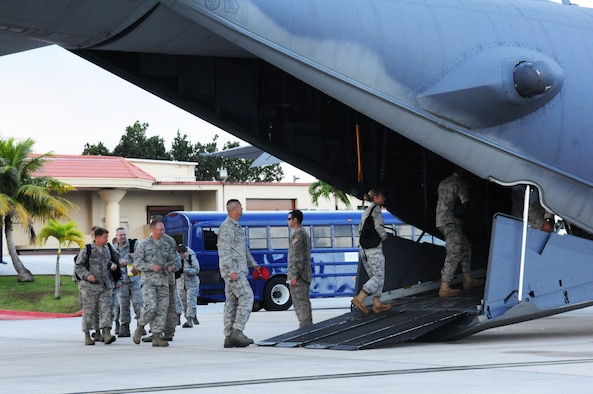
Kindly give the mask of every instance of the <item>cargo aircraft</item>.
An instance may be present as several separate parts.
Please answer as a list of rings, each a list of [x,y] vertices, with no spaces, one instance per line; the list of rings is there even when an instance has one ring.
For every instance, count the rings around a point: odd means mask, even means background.
[[[446,301],[435,296],[443,250],[396,239],[385,244],[388,274],[383,299],[393,304],[392,313],[365,317],[353,311],[337,323],[321,323],[309,332],[293,332],[265,342],[274,345],[359,349],[387,345],[411,339],[452,339],[494,327],[593,305],[593,244],[588,238],[593,229],[593,48],[593,9],[541,0],[201,0],[0,0],[0,55],[56,44],[229,132],[259,148],[359,198],[371,187],[382,186],[388,196],[386,208],[399,218],[431,234],[440,235],[435,227],[436,186],[458,165],[471,173],[470,185],[477,212],[466,220],[466,231],[472,243],[474,274],[486,277],[486,287]],[[542,205],[579,231],[579,236],[544,232],[524,226],[520,218],[511,216],[511,186],[521,184],[537,189]],[[331,336],[347,321],[352,333],[373,332],[375,338],[353,339],[357,334],[345,334],[347,342]]]

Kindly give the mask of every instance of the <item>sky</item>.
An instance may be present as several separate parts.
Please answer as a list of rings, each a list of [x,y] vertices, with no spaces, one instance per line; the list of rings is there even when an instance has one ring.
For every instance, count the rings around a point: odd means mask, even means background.
[[[189,141],[207,143],[218,133],[219,149],[228,141],[240,141],[241,145],[248,145],[239,139],[112,74],[56,46],[52,46],[0,57],[0,138],[14,137],[20,139],[32,138],[36,143],[33,148],[36,153],[81,154],[86,143],[95,144],[102,142],[110,151],[117,145],[126,127],[137,121],[149,124],[146,137],[159,136],[163,138],[167,149],[171,149],[171,144],[178,131],[183,135],[187,134]],[[313,182],[315,178],[291,166],[284,163],[285,181],[292,182],[296,176],[299,182]],[[573,1],[581,6],[593,7],[593,0]]]
[[[20,140],[31,138],[36,142],[33,149],[36,153],[81,154],[86,143],[95,144],[102,142],[108,149],[113,150],[127,127],[138,121],[149,125],[146,131],[147,137],[158,136],[164,139],[166,148],[170,149],[177,132],[188,135],[188,141],[208,143],[218,134],[218,146],[221,150],[226,141],[239,141],[241,145],[248,145],[244,141],[157,97],[71,53],[57,46],[50,46],[0,57],[0,138],[14,137]],[[297,182],[313,182],[315,178],[283,162],[285,182],[293,182],[297,176]]]

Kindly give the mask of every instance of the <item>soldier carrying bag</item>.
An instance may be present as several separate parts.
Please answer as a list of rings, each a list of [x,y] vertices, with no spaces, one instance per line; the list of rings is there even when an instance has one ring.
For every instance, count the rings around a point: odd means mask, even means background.
[[[373,211],[377,206],[376,204],[371,210],[363,225],[360,236],[359,241],[360,246],[365,249],[374,248],[378,246],[381,242],[381,238],[377,232],[374,223],[374,219],[372,215]]]
[[[118,269],[114,270],[108,269],[113,278],[114,284],[118,283],[122,276],[119,263],[114,253],[114,250],[111,244],[107,243],[110,250],[111,258],[111,262],[117,265]],[[86,259],[84,263],[85,267],[89,270],[89,262],[91,251],[91,244],[86,244]],[[76,272],[76,265],[74,268],[74,279],[77,284],[81,279]],[[76,264],[77,255],[73,258]]]

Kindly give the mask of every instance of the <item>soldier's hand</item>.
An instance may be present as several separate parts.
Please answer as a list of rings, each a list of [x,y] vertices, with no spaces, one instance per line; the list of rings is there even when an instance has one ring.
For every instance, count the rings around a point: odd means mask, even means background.
[[[152,269],[153,272],[161,272],[161,267],[159,265],[155,264],[153,264],[151,269]]]
[[[86,279],[88,282],[92,282],[92,283],[96,282],[95,278],[93,274],[89,274]]]
[[[236,272],[231,272],[229,276],[230,276],[230,279],[234,281],[238,280],[238,276]]]
[[[294,286],[297,285],[297,279],[296,277],[292,277],[291,279],[290,277],[290,285]]]
[[[119,261],[120,266],[123,267],[127,265],[125,264],[127,264],[125,260],[121,259]]]

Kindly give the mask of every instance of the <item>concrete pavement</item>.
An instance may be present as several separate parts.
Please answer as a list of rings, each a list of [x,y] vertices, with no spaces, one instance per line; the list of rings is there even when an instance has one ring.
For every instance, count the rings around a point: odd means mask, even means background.
[[[265,347],[252,345],[246,348],[223,349],[222,303],[198,307],[199,325],[188,329],[178,328],[175,338],[168,348],[152,348],[147,342],[136,346],[130,338],[120,338],[111,345],[84,346],[80,317],[56,319],[0,321],[0,391],[8,393],[70,393],[77,392],[144,393],[148,392],[251,393],[303,393],[307,392],[334,393],[502,393],[590,393],[593,387],[593,309],[589,308],[514,325],[492,329],[456,342],[432,343],[407,343],[389,348],[348,352],[344,351]],[[252,315],[244,333],[258,341],[295,329],[298,325],[294,311],[282,312],[255,311]],[[320,321],[348,312],[349,298],[313,300],[314,321]]]

